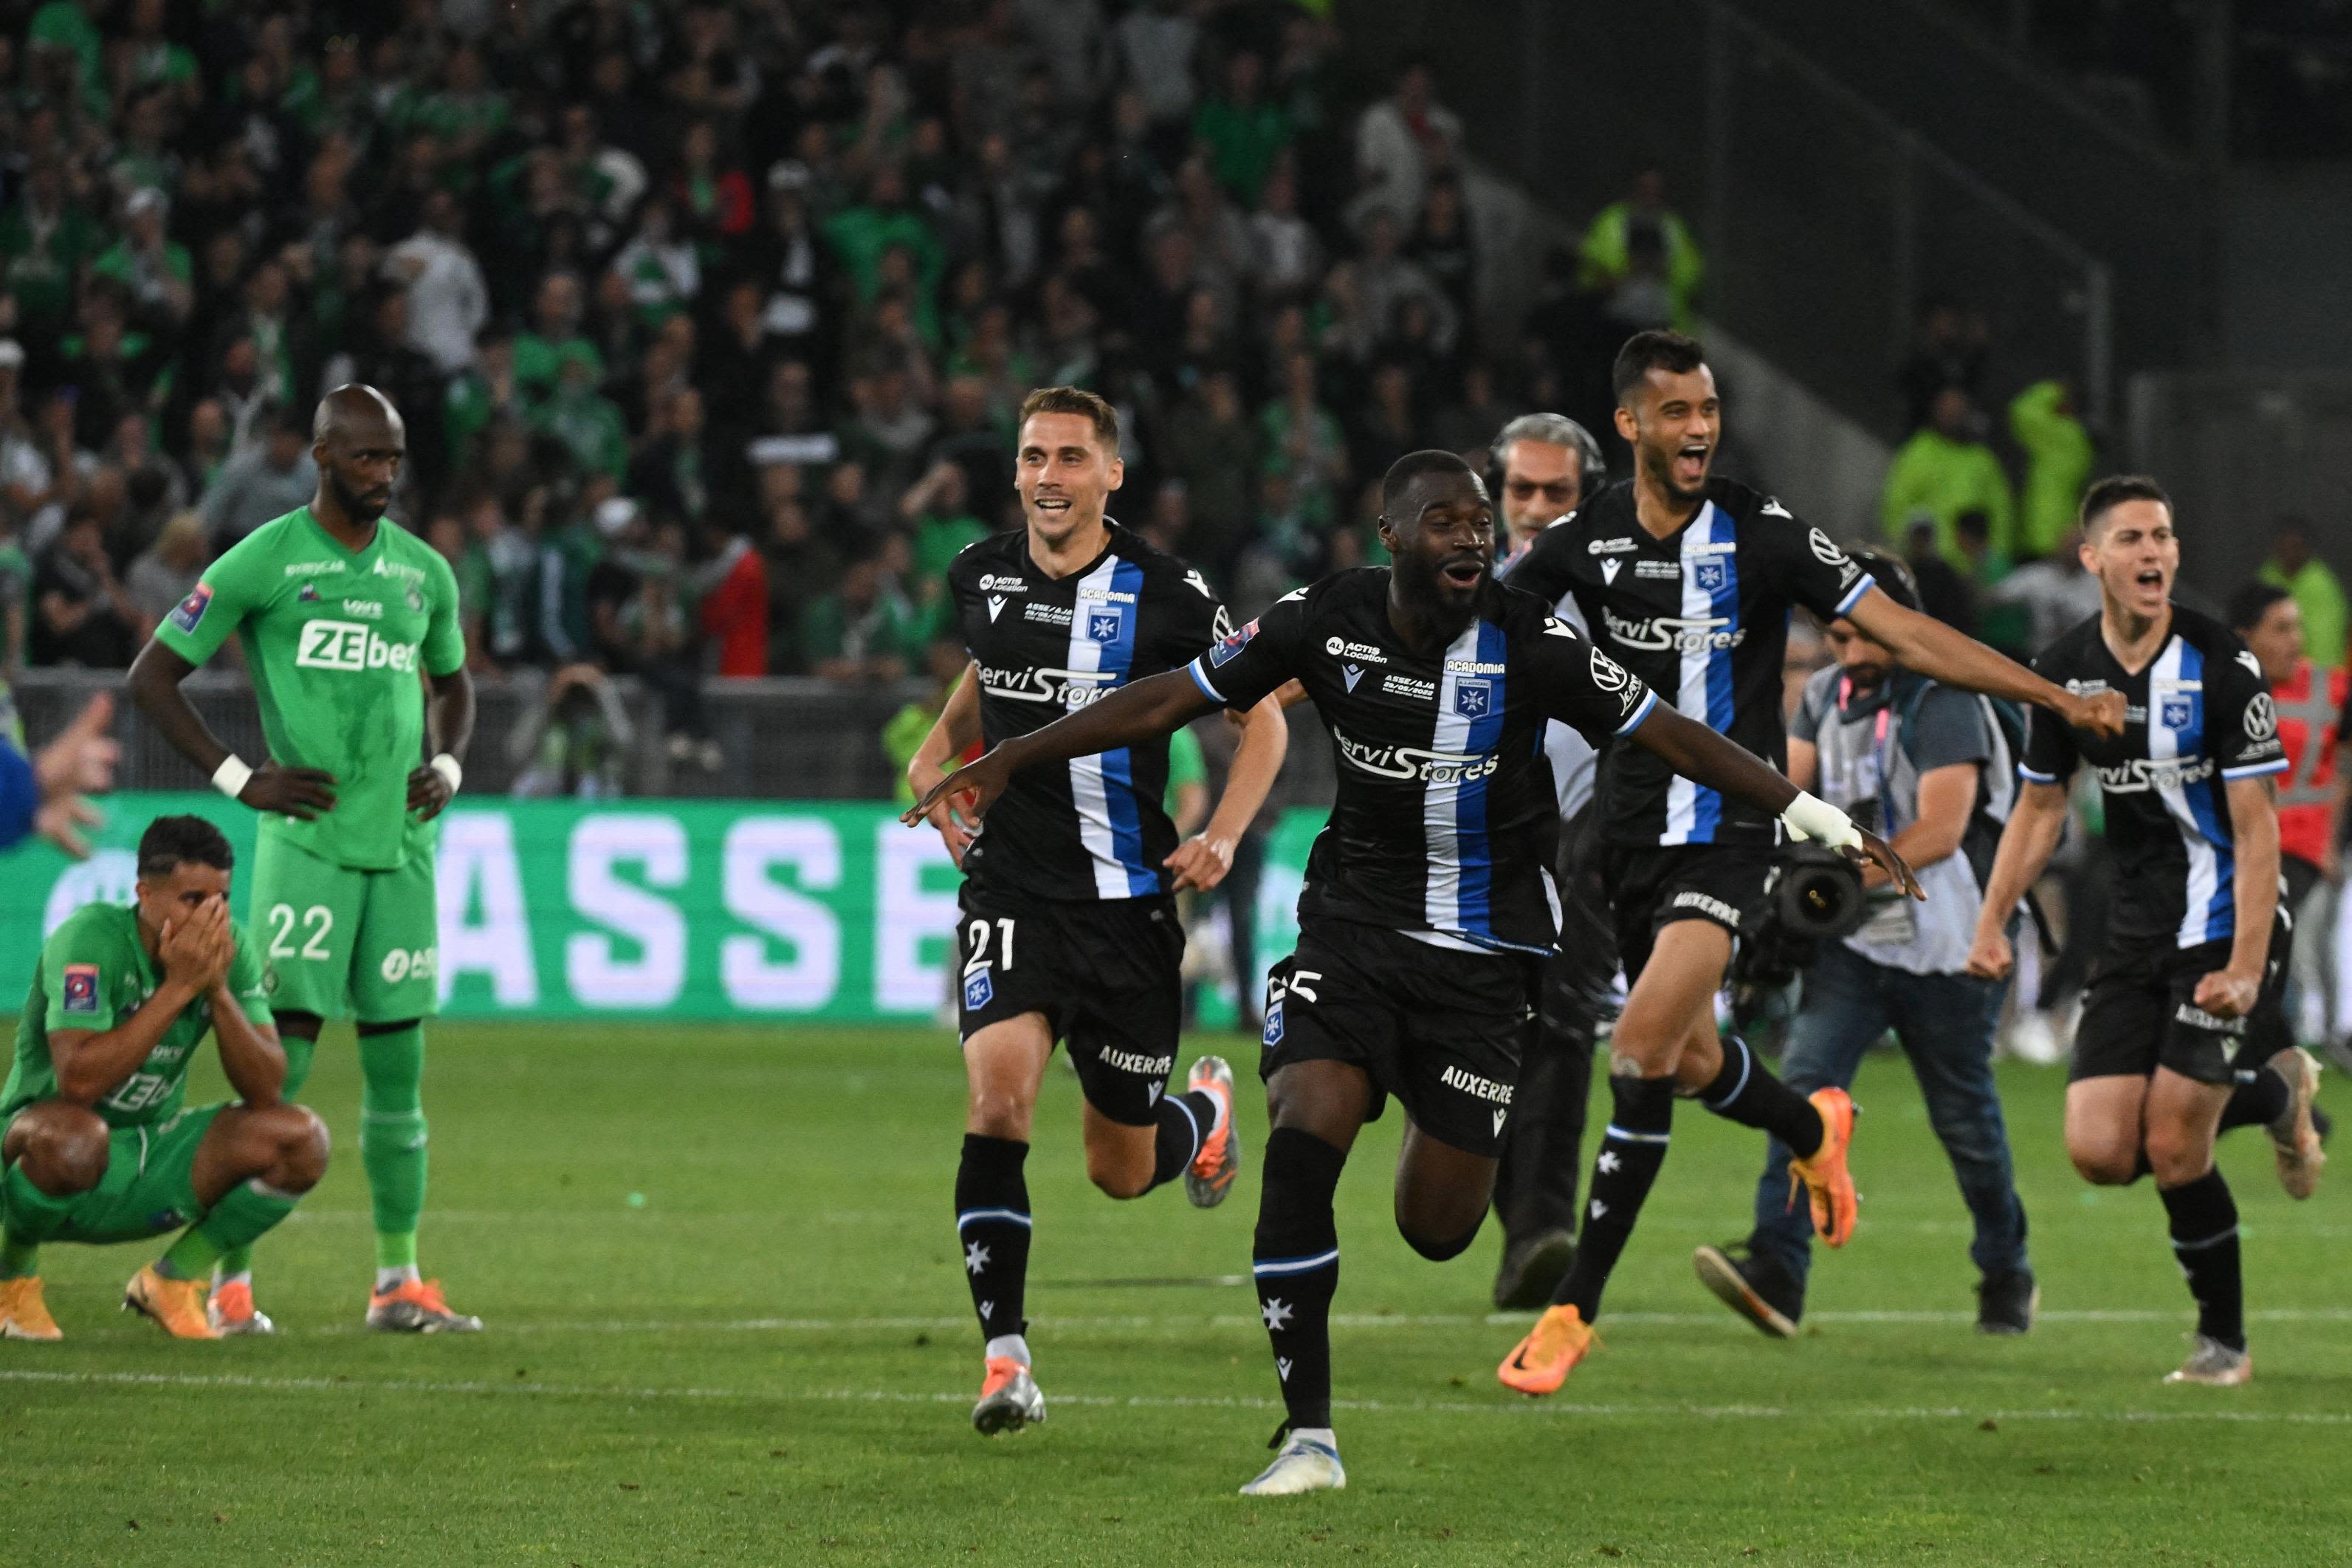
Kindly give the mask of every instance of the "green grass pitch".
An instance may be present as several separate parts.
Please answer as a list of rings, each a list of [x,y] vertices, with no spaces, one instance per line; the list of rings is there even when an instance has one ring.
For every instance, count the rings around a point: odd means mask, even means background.
[[[371,1257],[349,1031],[330,1035],[310,1091],[339,1139],[328,1182],[263,1249],[260,1299],[282,1326],[275,1341],[180,1345],[114,1308],[145,1247],[51,1248],[44,1267],[65,1344],[0,1344],[0,1560],[12,1563],[2317,1563],[2352,1553],[2352,1281],[2340,1192],[2293,1205],[2277,1190],[2260,1133],[2233,1133],[2223,1157],[2244,1213],[2256,1382],[2237,1392],[2162,1387],[2189,1318],[2151,1190],[2092,1193],[2072,1176],[2058,1145],[2060,1074],[2004,1069],[2046,1318],[2021,1342],[1975,1336],[1964,1214],[1900,1061],[1874,1058],[1858,1087],[1863,1226],[1849,1250],[1821,1261],[1805,1338],[1771,1343],[1731,1319],[1692,1279],[1689,1248],[1740,1233],[1761,1140],[1685,1106],[1672,1157],[1610,1298],[1604,1347],[1554,1400],[1522,1401],[1491,1379],[1522,1324],[1485,1315],[1495,1237],[1445,1267],[1414,1258],[1388,1218],[1396,1113],[1364,1136],[1340,1194],[1343,1266],[1335,1371],[1349,1490],[1300,1500],[1240,1500],[1279,1412],[1244,1274],[1257,1195],[1255,1160],[1224,1208],[1196,1213],[1175,1188],[1115,1205],[1083,1181],[1076,1081],[1049,1077],[1030,1174],[1037,1229],[1029,1308],[1049,1423],[992,1441],[968,1426],[980,1359],[949,1217],[962,1088],[953,1047],[940,1033],[722,1029],[614,1024],[595,1026],[440,1026],[430,1037],[434,1182],[424,1261],[489,1329],[468,1339],[387,1340],[359,1329]],[[1253,1151],[1262,1145],[1263,1108],[1244,1097]],[[1227,1041],[1246,1079],[1255,1052]]]

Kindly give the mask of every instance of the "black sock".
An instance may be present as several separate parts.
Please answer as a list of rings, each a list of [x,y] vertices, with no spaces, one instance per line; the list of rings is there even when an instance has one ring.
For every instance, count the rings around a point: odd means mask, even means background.
[[[1206,1091],[1196,1090],[1165,1097],[1159,1103],[1155,1151],[1155,1167],[1151,1184],[1154,1188],[1182,1174],[1213,1129],[1217,1101]]]
[[[1331,1384],[1328,1315],[1338,1279],[1339,1261],[1333,1196],[1346,1156],[1342,1152],[1304,1131],[1282,1127],[1269,1135],[1263,1167],[1260,1210],[1253,1247],[1253,1269],[1262,1318],[1266,1325],[1291,1428],[1329,1428]]]
[[[1025,1274],[1033,1226],[1023,1169],[1030,1146],[1024,1142],[966,1133],[955,1186],[958,1236],[969,1285],[985,1340],[1024,1334]]]
[[[1821,1116],[1808,1100],[1778,1079],[1735,1034],[1722,1037],[1723,1065],[1717,1075],[1696,1097],[1706,1109],[1735,1122],[1766,1131],[1788,1145],[1798,1158],[1808,1158],[1819,1150],[1823,1133]]]
[[[2242,1292],[2237,1208],[2226,1183],[2217,1166],[2191,1182],[2158,1192],[2168,1214],[2171,1244],[2199,1308],[2199,1331],[2234,1350],[2244,1350]]]
[[[1674,1081],[1670,1077],[1652,1079],[1612,1077],[1613,1112],[1595,1159],[1584,1215],[1571,1267],[1552,1297],[1555,1304],[1574,1305],[1586,1323],[1596,1321],[1601,1292],[1631,1235],[1640,1209],[1656,1178],[1666,1152],[1673,1112]]]
[[[2221,1131],[2250,1125],[2266,1126],[2285,1113],[2293,1103],[2293,1090],[2284,1077],[2267,1064],[2237,1080],[2218,1126]]]

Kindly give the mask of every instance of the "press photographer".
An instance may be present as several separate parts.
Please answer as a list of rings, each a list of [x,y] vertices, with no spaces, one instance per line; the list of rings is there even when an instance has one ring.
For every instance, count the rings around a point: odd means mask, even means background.
[[[1802,996],[1789,1033],[1781,1077],[1798,1093],[1850,1085],[1864,1053],[1891,1028],[1909,1059],[1975,1225],[1971,1257],[1979,1271],[1978,1329],[1990,1333],[2022,1333],[2032,1325],[2036,1292],[2025,1249],[2026,1226],[1991,1068],[1994,1031],[2007,984],[1964,973],[1987,872],[2014,791],[2015,745],[1993,701],[1896,668],[1888,649],[1841,618],[1826,633],[1835,663],[1812,676],[1789,734],[1789,777],[1885,837],[1917,871],[1926,901],[1895,896],[1874,867],[1862,873],[1860,921],[1851,924],[1853,870],[1799,847],[1784,863],[1766,930],[1744,943],[1765,970],[1778,958],[1802,962]],[[1802,1312],[1812,1228],[1802,1205],[1790,1205],[1789,1149],[1774,1141],[1757,1190],[1754,1228],[1743,1244],[1699,1247],[1693,1259],[1702,1283],[1769,1335],[1792,1337]],[[1853,556],[1892,598],[1916,608],[1917,589],[1899,560],[1860,549]]]

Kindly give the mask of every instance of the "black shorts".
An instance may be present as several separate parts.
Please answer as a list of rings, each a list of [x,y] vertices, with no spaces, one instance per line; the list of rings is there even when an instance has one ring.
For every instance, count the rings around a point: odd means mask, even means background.
[[[2231,944],[2227,939],[2185,949],[2137,945],[2108,951],[2089,977],[2070,1063],[2069,1082],[2106,1076],[2149,1077],[2159,1065],[2199,1082],[2227,1087],[2240,1068],[2254,1069],[2292,1041],[2282,1002],[2292,922],[2284,917],[2275,923],[2264,982],[2253,1012],[2238,1019],[2221,1020],[2197,1007],[2192,997],[2202,977],[2229,964]]]
[[[1093,902],[1003,900],[976,894],[966,884],[958,931],[959,1018],[961,1037],[1024,1014],[1042,1014],[1055,1042],[1066,1041],[1087,1101],[1106,1117],[1123,1125],[1151,1126],[1175,1061],[1181,1027],[1183,933],[1171,897]]]
[[[1450,1146],[1487,1157],[1496,1157],[1530,1034],[1542,961],[1535,954],[1469,952],[1436,947],[1390,930],[1327,921],[1303,928],[1295,953],[1270,969],[1259,1074],[1265,1079],[1297,1060],[1335,1060],[1360,1068],[1370,1078],[1374,1094],[1366,1120],[1377,1120],[1393,1093],[1416,1128]]]
[[[1735,935],[1761,909],[1779,853],[1773,846],[1738,844],[1696,844],[1667,847],[1610,846],[1603,857],[1604,879],[1614,917],[1620,960],[1629,981],[1637,979],[1651,952],[1658,930],[1674,921],[1701,918]]]

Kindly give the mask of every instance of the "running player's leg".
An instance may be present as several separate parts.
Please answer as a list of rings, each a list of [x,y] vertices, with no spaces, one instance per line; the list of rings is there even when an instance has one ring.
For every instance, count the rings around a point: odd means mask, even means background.
[[[1267,1089],[1270,1127],[1261,1176],[1261,1203],[1253,1241],[1253,1279],[1286,1407],[1276,1459],[1241,1489],[1249,1495],[1275,1495],[1345,1486],[1332,1426],[1329,1313],[1340,1270],[1334,1200],[1341,1171],[1361,1125],[1381,1114],[1396,1064],[1399,1022],[1382,969],[1402,961],[1410,940],[1360,927],[1343,928],[1331,941],[1313,925],[1301,932],[1297,950],[1269,972],[1260,1066]]]
[[[2251,1366],[2246,1352],[2237,1208],[2225,1179],[2212,1161],[2214,1136],[2230,1088],[2182,1075],[2168,1066],[2159,1066],[2149,1087],[2145,1109],[2147,1152],[2166,1212],[2171,1244],[2199,1311],[2196,1352],[2170,1381],[2231,1384],[2242,1382]]]
[[[1029,1150],[1034,1105],[1054,1043],[1046,1016],[1033,1010],[983,1025],[964,1039],[968,1089],[967,1116],[954,1192],[957,1239],[983,1342],[985,1383],[974,1422],[984,1431],[1014,1430],[1043,1413],[1029,1379],[1032,1358],[1025,1338],[1025,1278],[1033,1224],[1024,1169]],[[1005,1407],[995,1415],[992,1399]]]
[[[1611,1061],[1612,1117],[1597,1150],[1575,1259],[1552,1298],[1554,1307],[1572,1306],[1585,1326],[1596,1321],[1603,1290],[1666,1155],[1680,1058],[1698,1035],[1703,1016],[1711,1037],[1711,1008],[1729,956],[1729,937],[1720,926],[1707,921],[1685,919],[1670,922],[1658,931],[1612,1034]]]
[[[1381,1099],[1365,1068],[1350,1061],[1315,1058],[1291,1061],[1274,1069],[1266,1079],[1270,1126],[1261,1179],[1261,1205],[1253,1241],[1253,1275],[1262,1320],[1268,1336],[1286,1415],[1275,1437],[1281,1449],[1275,1462],[1241,1489],[1254,1496],[1344,1487],[1331,1414],[1332,1385],[1329,1317],[1339,1266],[1334,1201],[1338,1182],[1355,1138]],[[1297,994],[1269,988],[1267,1034],[1281,1037],[1292,1030]]]
[[[1078,918],[1056,920],[1053,934],[1064,976],[1084,976],[1066,1007],[1067,1047],[1086,1096],[1085,1146],[1089,1180],[1110,1197],[1132,1199],[1190,1172],[1189,1194],[1196,1205],[1212,1207],[1229,1190],[1239,1158],[1232,1121],[1232,1073],[1221,1058],[1202,1058],[1183,1093],[1166,1093],[1181,1042],[1183,936],[1168,900],[1140,900],[1094,906]]]
[[[98,1187],[108,1171],[110,1138],[106,1123],[92,1110],[55,1099],[22,1108],[0,1135],[0,1338],[51,1341],[61,1336],[43,1300],[38,1270],[38,1247],[63,1231],[77,1200]]]

